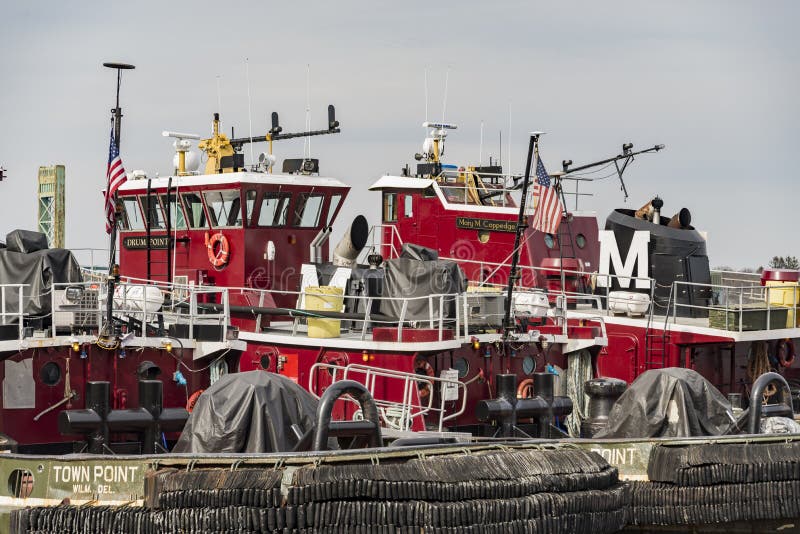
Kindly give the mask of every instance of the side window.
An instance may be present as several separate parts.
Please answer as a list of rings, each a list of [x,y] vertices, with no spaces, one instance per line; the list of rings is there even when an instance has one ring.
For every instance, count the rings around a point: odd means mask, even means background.
[[[169,196],[170,202],[169,210],[170,224],[171,228],[181,230],[186,228],[186,222],[179,203],[177,202],[176,195],[172,194]],[[167,207],[167,196],[163,194],[160,198],[166,217]]]
[[[287,222],[287,213],[291,197],[291,193],[266,192],[263,197],[258,219],[258,226],[266,227],[281,226],[285,226]]]
[[[157,196],[153,195],[149,198],[149,205],[148,202],[148,197],[144,195],[140,197],[141,207],[145,213],[145,217],[149,225],[151,231],[156,230],[161,230],[166,228],[165,218]]]
[[[196,193],[186,193],[182,195],[183,203],[190,228],[206,228],[208,225],[203,207],[202,198]]]
[[[413,196],[407,193],[404,197],[404,217],[409,218],[413,216]]]
[[[234,227],[242,225],[240,194],[238,191],[209,191],[203,193],[206,204],[208,208],[212,226],[217,227]]]
[[[383,197],[383,222],[397,222],[397,193],[384,192]]]
[[[330,205],[328,210],[326,226],[330,226],[332,222],[333,217],[341,202],[342,196],[341,194],[332,194],[331,197]]]
[[[121,201],[123,208],[123,214],[119,221],[121,230],[143,230],[145,227],[145,222],[136,197],[122,197]]]
[[[295,208],[293,225],[297,227],[316,227],[319,223],[321,209],[324,198],[324,194],[304,193],[300,193]]]
[[[257,191],[252,189],[246,191],[245,205],[246,213],[244,214],[244,218],[247,222],[249,226],[256,226],[256,221],[254,215],[257,197]]]

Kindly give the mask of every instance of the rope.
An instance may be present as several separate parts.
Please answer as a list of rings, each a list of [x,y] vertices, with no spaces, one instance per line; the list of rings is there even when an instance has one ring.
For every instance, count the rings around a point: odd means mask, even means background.
[[[591,354],[586,350],[581,350],[567,354],[566,386],[567,390],[567,396],[572,400],[573,408],[571,414],[567,416],[565,423],[568,432],[571,437],[579,437],[580,433],[581,421],[586,418],[588,411],[588,406],[589,398],[585,393],[585,382],[593,378],[593,371],[591,363]]]
[[[770,364],[768,353],[768,345],[766,341],[761,340],[752,342],[748,352],[748,364],[747,371],[751,382],[763,374],[774,370]],[[764,392],[765,399],[772,396],[778,391],[774,383],[767,386]]]

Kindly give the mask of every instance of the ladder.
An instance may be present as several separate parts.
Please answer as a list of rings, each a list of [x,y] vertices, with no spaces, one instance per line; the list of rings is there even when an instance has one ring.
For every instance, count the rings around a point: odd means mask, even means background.
[[[669,315],[672,304],[675,284],[671,284],[668,301],[665,313],[663,327],[660,332],[654,331],[653,324],[655,317],[655,308],[656,304],[654,296],[654,286],[651,290],[651,302],[645,334],[645,365],[646,369],[666,368],[666,360],[668,353],[667,347],[670,339],[669,328]]]
[[[571,225],[568,221],[564,221],[559,226],[557,239],[559,243],[561,258],[575,258],[574,241],[572,233]],[[567,254],[566,249],[570,249]]]
[[[172,283],[172,253],[174,245],[172,237],[171,221],[172,217],[171,208],[171,177],[168,181],[165,205],[165,229],[166,247],[153,247],[152,228],[160,219],[160,210],[158,194],[153,192],[150,179],[148,179],[146,194],[144,198],[144,208],[146,224],[146,244],[147,280],[154,280],[156,276],[168,283]],[[163,259],[153,259],[153,250],[164,254]],[[160,266],[160,269],[153,270],[153,266]]]

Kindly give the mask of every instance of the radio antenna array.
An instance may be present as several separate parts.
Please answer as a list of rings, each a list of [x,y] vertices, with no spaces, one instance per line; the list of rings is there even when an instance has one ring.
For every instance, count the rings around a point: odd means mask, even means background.
[[[569,178],[569,175],[585,170],[596,167],[613,163],[615,167],[625,199],[627,201],[628,195],[626,186],[623,179],[624,172],[629,164],[634,160],[634,156],[646,153],[657,152],[665,148],[665,144],[658,144],[650,148],[637,151],[632,151],[633,143],[626,143],[622,145],[622,153],[616,156],[576,167],[570,168],[573,164],[572,160],[562,160],[562,167],[564,174],[563,178]],[[586,181],[592,181],[592,178],[580,178]]]

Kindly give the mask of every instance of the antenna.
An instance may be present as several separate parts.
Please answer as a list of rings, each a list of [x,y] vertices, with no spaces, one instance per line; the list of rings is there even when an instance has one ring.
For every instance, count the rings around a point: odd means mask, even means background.
[[[252,129],[252,122],[251,99],[250,85],[249,66],[249,59],[245,57],[247,87],[248,107],[249,134],[250,142],[250,162],[251,168],[254,164],[254,160],[252,140],[253,140]]]
[[[443,103],[442,118],[442,123],[446,122],[445,121],[446,110],[448,91],[448,85],[449,79],[450,67],[448,66],[446,73],[444,93]]]
[[[507,140],[508,146],[508,170],[507,174],[510,178],[511,174],[512,163],[511,148],[511,138],[513,137],[511,133],[511,102],[509,99],[508,106],[508,123],[509,129],[508,142]]]
[[[485,122],[481,121],[480,126],[480,133],[479,154],[479,166],[482,166],[482,155],[483,143],[484,127],[484,123]]]
[[[311,126],[310,105],[310,64],[307,64],[306,89],[306,121],[305,128],[307,132],[310,131]],[[304,153],[307,149],[307,154],[304,154],[306,160],[311,158],[311,141],[310,137],[306,137],[305,142]]]
[[[217,99],[218,101],[217,112],[221,114],[222,111],[221,106],[221,90],[220,85],[221,75],[217,75],[216,77]]]
[[[426,67],[424,71],[424,85],[425,105],[425,122],[428,122],[428,68]]]

